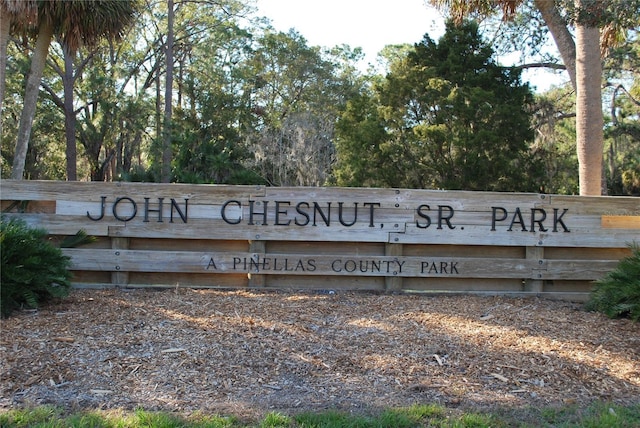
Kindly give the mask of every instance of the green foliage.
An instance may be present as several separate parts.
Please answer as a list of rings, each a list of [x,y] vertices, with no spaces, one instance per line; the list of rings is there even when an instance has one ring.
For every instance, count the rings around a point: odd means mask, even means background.
[[[196,413],[188,417],[162,412],[151,412],[139,409],[134,412],[118,411],[84,411],[67,415],[59,408],[44,406],[31,409],[14,409],[0,414],[0,426],[9,428],[80,427],[125,427],[129,428],[158,427],[209,428],[273,427],[336,428],[394,428],[430,426],[443,428],[486,427],[563,427],[567,428],[590,427],[613,427],[626,428],[637,427],[640,422],[640,405],[622,406],[605,403],[595,403],[589,407],[537,408],[511,409],[493,414],[483,412],[461,411],[455,416],[451,410],[437,405],[417,405],[404,408],[388,409],[377,415],[367,416],[334,411],[318,413],[306,412],[291,417],[277,412],[270,412],[262,420],[251,423],[241,421],[237,418]]]
[[[48,421],[52,421],[63,417],[61,409],[50,406],[41,406],[31,409],[18,409],[5,413],[0,413],[0,426],[5,427],[26,427],[41,426]]]
[[[419,425],[421,421],[437,419],[446,417],[446,413],[444,408],[431,403],[430,405],[415,405],[410,407],[384,410],[378,417],[381,426],[398,427],[398,428],[407,427],[414,427]]]
[[[60,248],[73,248],[91,243],[96,241],[98,239],[94,236],[90,236],[84,230],[80,230],[74,235],[65,237],[59,245]]]
[[[575,110],[575,97],[572,88],[566,87],[553,88],[543,94],[537,95],[533,112],[533,125],[536,130],[536,137],[532,149],[532,155],[543,167],[543,176],[540,180],[539,190],[544,193],[561,194],[579,194],[578,161],[576,147],[575,117],[571,112]]]
[[[132,412],[116,411],[86,411],[65,415],[63,409],[50,406],[42,406],[31,409],[18,409],[0,414],[0,427],[23,428],[43,428],[47,427],[58,428],[113,428],[117,427],[124,428],[146,428],[150,427],[159,428],[226,428],[241,427],[236,418],[196,413],[187,418],[178,415],[162,412],[154,412],[138,409]]]
[[[243,166],[250,156],[239,143],[239,137],[236,131],[226,126],[226,122],[232,118],[222,117],[223,113],[215,113],[220,112],[230,111],[228,107],[222,105],[210,112],[210,117],[219,116],[221,120],[212,120],[205,123],[199,123],[199,119],[194,117],[181,116],[187,112],[177,111],[175,115],[178,119],[175,129],[175,136],[173,140],[175,154],[172,165],[174,181],[183,183],[238,184],[266,184],[258,175]],[[218,100],[224,99],[219,95]]]
[[[260,425],[261,428],[276,428],[283,427],[285,428],[291,426],[292,420],[289,416],[283,414],[278,412],[270,412],[264,418]]]
[[[404,56],[396,56],[391,65],[391,72],[374,87],[375,93],[369,100],[365,97],[349,105],[337,126],[338,166],[335,174],[339,185],[374,185],[390,187],[461,189],[469,190],[537,191],[542,176],[541,163],[531,156],[529,145],[533,140],[529,109],[534,100],[528,85],[521,83],[520,71],[499,66],[492,58],[493,50],[481,37],[476,23],[468,22],[458,27],[449,21],[444,35],[437,44],[427,36]]]
[[[383,167],[387,164],[384,150],[388,139],[384,124],[372,94],[364,92],[348,101],[344,112],[336,125],[336,144],[338,165],[334,171],[334,178],[338,186],[366,186],[373,187],[382,183],[390,183],[394,181],[397,173],[395,168]]]
[[[586,306],[587,310],[591,310],[601,312],[612,318],[628,317],[635,321],[640,321],[640,246],[636,244],[631,245],[632,255],[621,260],[616,269],[607,274],[605,277],[597,281],[594,289]]]
[[[16,219],[7,220],[3,217],[1,221],[0,237],[1,255],[1,316],[9,316],[14,309],[24,306],[31,308],[36,308],[44,302],[52,298],[68,296],[71,274],[68,270],[70,259],[63,255],[62,251],[46,239],[47,233],[44,229],[29,228],[24,221]]]
[[[38,179],[61,180],[65,178],[64,127],[64,118],[59,109],[49,97],[41,97],[38,103],[38,114],[35,116],[28,149],[26,156],[25,178],[34,180]],[[7,48],[7,71],[5,76],[6,94],[3,100],[0,120],[2,120],[2,135],[0,135],[0,173],[3,178],[9,178],[13,160],[18,129],[23,103],[22,97],[18,95],[24,91],[24,81],[29,72],[30,61],[25,57],[10,43]],[[45,70],[45,80],[51,76],[50,70]]]
[[[625,407],[603,402],[598,402],[586,408],[575,406],[556,408],[545,408],[537,410],[538,415],[536,423],[532,423],[524,426],[530,427],[538,426],[551,427],[581,428],[588,427],[594,428],[607,427],[630,428],[640,426],[640,405],[638,404]]]
[[[575,120],[567,119],[576,109],[555,98],[548,111],[554,130],[543,143],[527,148],[531,131],[526,125],[526,87],[519,82],[519,71],[500,67],[492,57],[491,47],[501,56],[521,52],[520,64],[558,62],[545,46],[550,36],[534,2],[517,2],[515,21],[482,21],[482,33],[495,26],[490,48],[466,26],[449,30],[437,44],[427,38],[418,44],[387,46],[382,51],[384,70],[371,68],[368,76],[360,72],[361,51],[344,45],[331,48],[312,46],[295,30],[280,34],[265,20],[246,20],[252,13],[251,2],[236,0],[180,2],[175,12],[175,53],[172,179],[180,182],[246,184],[435,187],[486,190],[526,190],[565,193],[577,193],[577,160],[575,152]],[[162,156],[163,100],[166,68],[164,51],[167,29],[167,2],[136,2],[141,8],[136,22],[117,44],[105,40],[95,46],[81,46],[73,57],[73,97],[79,180],[158,181]],[[605,126],[609,194],[637,194],[640,190],[640,170],[638,164],[638,37],[635,28],[626,42],[616,45],[604,59],[607,72],[603,103],[617,112]],[[25,176],[30,179],[65,179],[64,55],[58,39],[50,47],[26,161]],[[2,111],[3,130],[0,142],[0,174],[7,178],[11,168],[33,39],[12,36],[8,42],[6,88]],[[619,27],[638,27],[638,0],[607,3],[604,16]],[[492,2],[457,2],[461,8],[480,3],[485,13],[503,11]],[[556,2],[566,18],[574,0]]]
[[[640,86],[640,80],[635,77],[640,69],[640,40],[637,32],[624,43],[612,50],[607,59],[607,85],[603,90],[603,94],[609,105],[609,115],[608,122],[605,127],[605,161],[607,176],[608,194],[613,195],[627,195],[640,196],[640,123],[637,118],[640,113],[640,104],[638,97]]]
[[[252,114],[247,134],[247,148],[255,154],[255,161],[251,167],[271,185],[298,185],[317,186],[327,184],[334,159],[334,125],[349,98],[358,92],[364,82],[357,77],[351,62],[359,53],[345,48],[323,51],[319,47],[309,46],[304,38],[294,31],[279,33],[266,31],[263,37],[257,39],[253,55],[246,63],[246,75],[250,77],[245,88],[252,96],[248,100]]]
[[[616,147],[619,149],[621,145],[619,141],[607,141],[606,143],[610,148],[609,153],[605,153],[609,167],[606,171],[608,194],[612,196],[640,196],[640,144],[640,140],[632,141],[627,150],[623,151],[618,150],[617,156],[614,152]]]

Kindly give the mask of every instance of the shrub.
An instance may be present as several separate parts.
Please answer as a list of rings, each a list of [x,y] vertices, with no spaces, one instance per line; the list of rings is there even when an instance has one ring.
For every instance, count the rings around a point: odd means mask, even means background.
[[[70,281],[71,275],[68,269],[70,265],[70,258],[64,255],[61,250],[46,239],[47,232],[42,229],[28,227],[24,221],[17,219],[7,220],[4,216],[1,220],[0,239],[1,254],[0,311],[3,317],[10,315],[13,310],[25,306],[31,308],[37,308],[39,304],[56,297],[63,297],[67,296],[71,287]]]
[[[586,306],[587,310],[591,310],[601,312],[611,318],[628,317],[635,321],[640,321],[640,247],[637,243],[630,246],[632,251],[632,255],[621,260],[616,269],[609,273],[604,277],[597,281],[594,289]]]

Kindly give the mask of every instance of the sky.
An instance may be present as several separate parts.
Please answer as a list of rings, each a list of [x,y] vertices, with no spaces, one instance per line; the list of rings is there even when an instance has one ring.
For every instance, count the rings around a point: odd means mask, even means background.
[[[294,27],[312,46],[332,47],[337,45],[346,44],[353,48],[361,47],[366,55],[364,65],[376,63],[376,56],[386,45],[407,43],[412,44],[420,42],[426,33],[436,42],[444,32],[444,17],[439,11],[426,4],[424,0],[257,0],[258,15],[269,18],[274,28],[285,32]],[[528,81],[540,91],[546,90],[549,86],[568,80],[567,76],[541,71],[531,73],[523,72],[523,80]]]
[[[276,30],[285,31],[294,28],[305,37],[310,45],[328,47],[344,44],[363,48],[367,62],[374,63],[377,55],[386,45],[407,43],[412,44],[420,42],[426,32],[435,41],[444,33],[444,18],[437,10],[425,4],[425,0],[396,0],[392,1],[368,0],[257,0],[258,14],[269,18]]]

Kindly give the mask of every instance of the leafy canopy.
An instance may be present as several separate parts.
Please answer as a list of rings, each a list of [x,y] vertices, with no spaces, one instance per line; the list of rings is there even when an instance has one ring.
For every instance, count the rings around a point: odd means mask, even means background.
[[[376,85],[373,96],[351,103],[338,126],[339,133],[337,142],[339,163],[336,175],[339,185],[377,185],[397,187],[481,190],[536,190],[539,185],[537,163],[530,157],[528,144],[533,140],[529,110],[533,97],[528,85],[521,83],[520,70],[502,67],[492,59],[493,51],[481,38],[476,23],[466,22],[458,27],[449,21],[444,35],[437,44],[428,35],[407,54],[394,61],[387,76]]]

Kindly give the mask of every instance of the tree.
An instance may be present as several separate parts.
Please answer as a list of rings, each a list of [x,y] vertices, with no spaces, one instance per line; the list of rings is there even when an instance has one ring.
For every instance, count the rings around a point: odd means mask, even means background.
[[[31,22],[35,19],[36,11],[36,0],[0,0],[0,112],[2,112],[3,102],[5,93],[6,75],[7,47],[11,26],[19,27],[22,32],[30,26]],[[2,135],[2,122],[0,119],[0,138]]]
[[[640,111],[640,42],[637,30],[629,35],[625,43],[612,50],[605,63],[606,85],[604,89],[606,98],[606,103],[610,120],[605,128],[605,152],[609,192],[613,195],[640,195],[640,125],[638,118]]]
[[[545,193],[566,194],[575,194],[579,193],[578,172],[578,163],[575,140],[575,98],[571,89],[564,86],[550,88],[546,93],[536,95],[535,105],[533,109],[533,127],[535,131],[535,140],[531,150],[535,159],[542,163],[545,176],[543,181],[545,185],[539,190]]]
[[[350,96],[358,91],[362,83],[350,62],[360,55],[360,51],[352,51],[347,47],[337,47],[328,51],[312,46],[299,34],[292,30],[287,33],[278,33],[268,30],[257,42],[254,52],[248,62],[246,75],[250,77],[245,88],[250,108],[254,115],[247,138],[256,158],[253,166],[266,181],[273,185],[300,185],[319,186],[325,184],[329,178],[334,160],[333,140],[335,123]]]
[[[54,35],[60,35],[62,43],[74,52],[81,44],[91,45],[101,38],[119,36],[134,17],[137,0],[96,0],[89,2],[82,0],[53,0],[37,3],[37,31],[36,44],[31,60],[31,67],[25,89],[24,104],[17,139],[11,178],[16,179],[23,179],[26,155],[32,127],[41,80],[49,47]]]
[[[67,44],[63,44],[61,47],[62,66],[55,60],[58,58],[53,58],[48,62],[61,78],[63,89],[63,93],[62,97],[51,88],[47,84],[43,82],[41,84],[51,97],[53,101],[61,110],[64,115],[65,135],[66,177],[68,181],[77,181],[77,155],[76,136],[77,114],[75,103],[74,90],[78,79],[83,73],[87,64],[89,64],[95,51],[92,52],[75,66],[75,60],[77,57],[77,53],[71,50]]]
[[[600,35],[599,28],[606,28],[608,36],[625,25],[624,18],[637,16],[639,12],[638,2],[634,0],[623,2],[596,0],[577,0],[573,3],[550,0],[533,0],[533,4],[539,11],[553,38],[576,91],[576,142],[579,161],[580,191],[582,195],[602,195],[603,118],[601,104],[601,88],[602,69],[600,59]],[[430,0],[433,5],[443,8],[449,8],[451,14],[458,20],[473,13],[487,16],[502,11],[505,18],[513,17],[517,9],[527,3],[523,0],[498,0],[491,2],[480,0]],[[602,38],[603,45],[609,45],[615,38],[607,36]],[[575,40],[571,35],[570,26],[575,27]]]
[[[172,114],[173,92],[174,54],[174,27],[175,13],[173,0],[167,0],[167,30],[165,52],[166,63],[165,86],[165,96],[164,119],[162,129],[162,155],[161,182],[167,183],[171,181],[171,171],[172,149],[171,141],[172,133]]]
[[[390,137],[385,128],[385,124],[377,104],[376,94],[369,91],[364,91],[348,100],[345,110],[336,124],[336,132],[335,141],[337,162],[333,172],[335,183],[340,186],[356,186],[372,187],[390,185],[398,180],[396,170],[387,167],[385,151]]]
[[[576,91],[576,142],[579,165],[580,195],[599,195],[605,193],[605,188],[602,174],[603,162],[603,150],[604,144],[601,82],[602,78],[602,67],[600,54],[599,31],[594,18],[589,17],[576,20],[576,55],[575,82],[574,86]],[[602,6],[601,0],[576,0],[576,7],[581,8],[593,9],[593,13],[603,13],[599,10]]]
[[[120,41],[105,40],[93,47],[81,47],[73,57],[73,65],[68,65],[69,57],[63,46],[53,43],[48,60],[49,68],[58,74],[44,75],[42,86],[46,92],[39,102],[39,111],[49,99],[59,108],[67,124],[60,139],[71,136],[74,148],[78,139],[78,173],[81,178],[101,181],[130,176],[131,168],[137,168],[145,157],[141,152],[145,147],[153,110],[150,98],[145,92],[151,83],[144,78],[144,59],[142,53],[132,48],[131,40],[136,40],[137,32]],[[69,99],[73,100],[73,108],[65,107]],[[138,85],[139,75],[143,83]],[[65,95],[72,90],[73,96]],[[28,151],[36,144],[35,139]],[[73,126],[68,126],[71,118]]]
[[[181,48],[176,53],[177,97],[172,130],[173,168],[172,180],[190,183],[265,184],[244,166],[251,154],[245,149],[243,132],[248,126],[249,109],[246,96],[240,91],[246,78],[243,67],[234,65],[246,61],[251,41],[251,34],[237,26],[235,22],[220,15],[217,26],[213,20],[205,25],[211,29],[207,34],[194,34],[190,40],[182,39]]]
[[[35,111],[41,76],[44,70],[46,55],[51,40],[53,36],[53,25],[50,19],[42,19],[39,10],[38,15],[39,26],[34,53],[32,57],[31,66],[26,83],[22,114],[18,131],[11,176],[12,179],[22,179],[23,176],[28,144]]]
[[[351,109],[343,117],[349,125],[339,124],[338,149],[357,150],[352,154],[340,153],[340,160],[363,158],[355,167],[341,163],[338,168],[338,177],[353,176],[366,170],[368,175],[359,175],[367,181],[375,180],[378,185],[397,187],[479,190],[532,190],[538,186],[536,163],[529,157],[528,144],[533,138],[528,109],[533,99],[529,86],[521,83],[519,70],[499,66],[492,58],[493,50],[480,39],[477,23],[465,22],[457,28],[451,21],[447,23],[445,35],[436,43],[427,36],[404,57],[392,62],[390,72],[376,87],[379,109],[375,113],[365,101],[363,112],[356,116]],[[352,130],[354,118],[360,132]],[[363,145],[353,139],[363,137]]]
[[[148,34],[144,37],[152,36],[149,46],[150,66],[154,74],[151,78],[156,90],[156,133],[151,152],[152,173],[159,181],[168,182],[178,178],[184,171],[177,171],[174,157],[177,151],[175,138],[183,138],[179,134],[185,128],[173,120],[174,112],[188,104],[191,111],[195,116],[198,108],[197,90],[207,91],[204,81],[208,81],[208,76],[217,76],[221,70],[229,70],[229,59],[224,57],[229,44],[228,38],[233,37],[247,48],[247,33],[238,31],[238,18],[243,17],[252,6],[241,0],[167,0],[151,4],[146,24]],[[202,62],[208,62],[210,67],[199,68]],[[205,51],[213,57],[203,57]],[[184,111],[179,114],[185,118]]]

